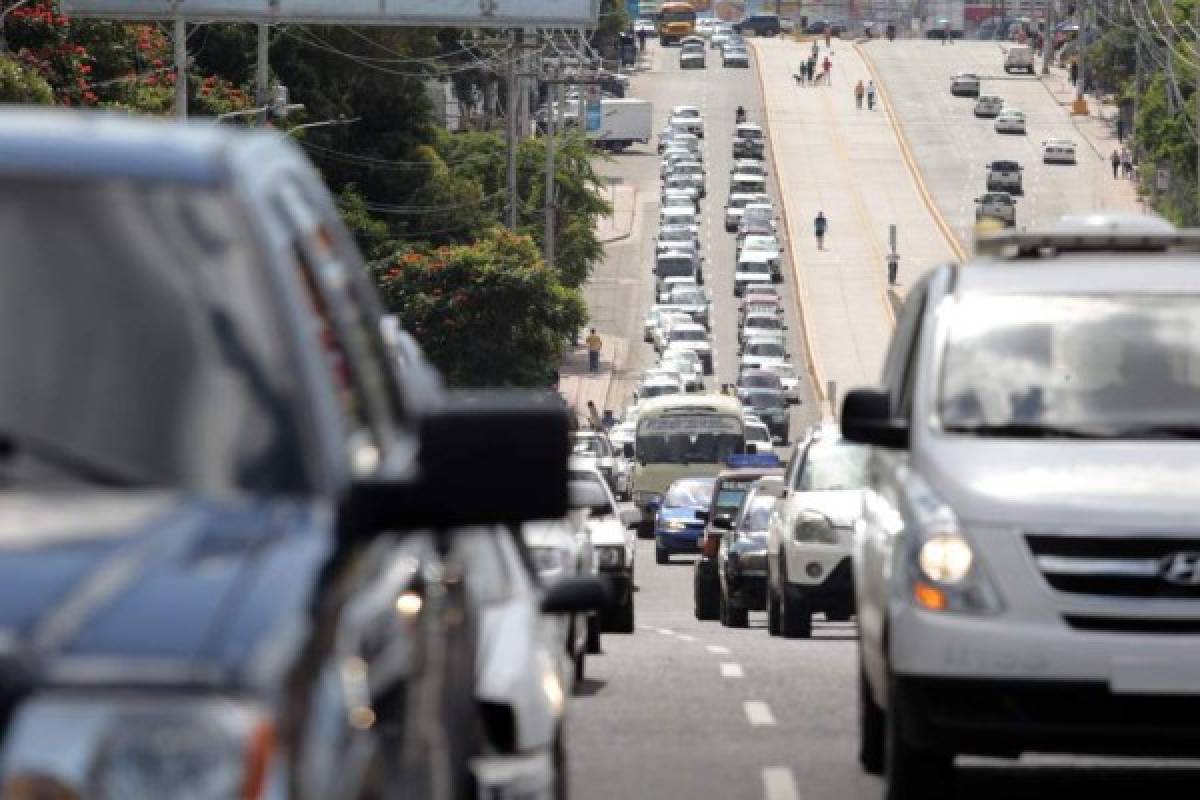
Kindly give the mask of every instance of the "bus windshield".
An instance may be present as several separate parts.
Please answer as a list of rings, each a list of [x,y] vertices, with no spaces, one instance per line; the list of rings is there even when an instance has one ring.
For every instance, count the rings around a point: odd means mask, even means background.
[[[722,463],[731,455],[742,452],[744,448],[744,434],[742,422],[738,417],[709,414],[673,414],[669,416],[644,418],[639,422],[637,438],[637,451],[639,459],[645,463]]]
[[[696,19],[696,13],[690,6],[676,5],[673,4],[664,6],[661,12],[660,19],[662,23],[679,22],[694,22]]]

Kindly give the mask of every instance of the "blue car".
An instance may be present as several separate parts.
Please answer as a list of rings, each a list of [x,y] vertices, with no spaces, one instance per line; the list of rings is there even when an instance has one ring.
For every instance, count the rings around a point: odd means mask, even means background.
[[[672,553],[698,553],[706,522],[697,516],[697,512],[707,512],[711,506],[716,477],[699,478],[686,478],[677,480],[669,487],[655,516],[654,531],[656,546],[656,561],[659,565],[669,563]]]

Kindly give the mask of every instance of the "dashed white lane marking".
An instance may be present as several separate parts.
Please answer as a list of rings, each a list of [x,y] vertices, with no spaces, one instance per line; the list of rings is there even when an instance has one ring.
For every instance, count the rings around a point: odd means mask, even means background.
[[[762,771],[764,794],[765,800],[801,800],[792,771],[789,767],[765,767]]]
[[[731,678],[740,678],[744,677],[744,671],[741,665],[737,663],[727,662],[720,665],[720,670],[722,677]]]
[[[638,625],[639,629],[646,631],[652,631],[656,629],[652,626],[646,625],[642,624],[644,625]]]
[[[696,642],[696,637],[686,634],[679,634],[678,637],[681,641],[688,642]]]
[[[765,702],[755,701],[747,701],[743,703],[746,716],[750,724],[755,727],[764,726],[776,726],[776,721],[769,707]]]
[[[731,651],[727,647],[716,645],[707,645],[706,648],[710,653],[721,655],[728,655]]]
[[[671,636],[675,634],[673,630],[665,628],[659,628],[658,631],[661,635]]]

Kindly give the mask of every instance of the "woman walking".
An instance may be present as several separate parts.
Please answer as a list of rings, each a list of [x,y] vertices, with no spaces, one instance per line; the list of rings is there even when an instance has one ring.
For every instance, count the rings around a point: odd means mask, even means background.
[[[862,80],[859,80],[854,88],[854,92],[857,109],[861,110],[863,105],[863,101],[865,93],[865,88]]]

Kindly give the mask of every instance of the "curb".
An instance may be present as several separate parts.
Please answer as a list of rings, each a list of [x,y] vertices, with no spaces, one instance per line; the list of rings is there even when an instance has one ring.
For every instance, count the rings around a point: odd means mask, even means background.
[[[1076,130],[1079,135],[1083,138],[1096,153],[1098,158],[1103,161],[1106,157],[1099,148],[1083,130],[1079,126],[1079,118],[1073,114],[1068,115],[1072,125]],[[1069,108],[1069,104],[1060,102],[1057,96],[1045,80],[1046,76],[1039,75],[1039,81],[1043,87],[1054,101],[1060,105]],[[1087,118],[1091,118],[1090,112]]]
[[[780,203],[784,226],[788,233],[787,247],[797,296],[798,312],[804,333],[804,347],[808,364],[808,370],[813,382],[813,393],[820,407],[828,403],[824,373],[814,343],[813,331],[807,310],[809,299],[801,268],[801,263],[795,251],[796,238],[792,233],[790,219],[788,194],[780,189]],[[769,129],[769,108],[766,101],[765,85],[762,73],[762,61],[758,43],[750,39],[749,44],[755,49],[755,70],[761,103],[764,109],[764,121]],[[771,167],[778,183],[779,170],[775,149],[775,138],[769,135],[768,139]]]
[[[875,81],[880,100],[899,144],[902,156],[927,209],[952,250],[962,262],[968,261],[969,255],[965,247],[961,244],[933,199],[917,165],[906,135],[894,111],[886,85],[879,74],[873,61],[860,44],[856,43],[855,48]]]

